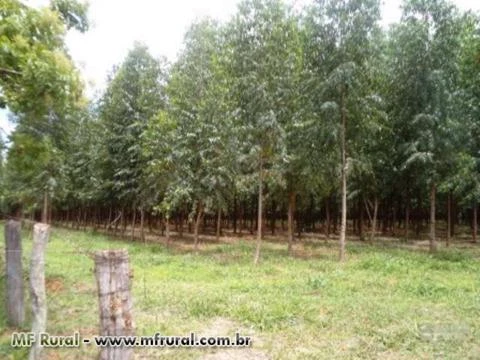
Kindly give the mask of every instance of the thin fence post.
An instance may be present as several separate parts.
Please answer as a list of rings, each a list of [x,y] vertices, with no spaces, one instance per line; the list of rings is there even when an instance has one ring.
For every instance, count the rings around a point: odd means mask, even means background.
[[[7,319],[9,324],[16,327],[20,327],[23,324],[25,316],[24,303],[24,286],[22,264],[21,226],[21,222],[14,220],[9,220],[5,226],[5,235],[6,267],[6,291]]]
[[[36,336],[36,340],[30,351],[29,360],[36,360],[41,359],[42,348],[38,340],[39,333],[46,332],[47,310],[45,283],[45,251],[49,234],[49,225],[42,223],[38,223],[34,225],[32,253],[30,271],[30,288],[32,307],[32,331]]]
[[[105,336],[127,336],[134,335],[134,325],[132,315],[131,278],[132,276],[129,267],[129,259],[127,250],[107,250],[94,252],[95,272],[99,299],[100,325],[100,335]],[[105,347],[101,349],[99,360],[128,360],[133,359],[133,350],[131,347],[119,346],[117,347]]]

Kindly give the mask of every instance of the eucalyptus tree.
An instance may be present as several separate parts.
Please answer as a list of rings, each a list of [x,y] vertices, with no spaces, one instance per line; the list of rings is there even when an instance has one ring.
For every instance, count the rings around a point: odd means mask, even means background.
[[[442,183],[443,187],[460,197],[464,205],[472,208],[472,240],[476,243],[477,235],[477,223],[478,203],[480,199],[480,128],[478,120],[480,116],[480,91],[478,84],[480,77],[480,63],[478,59],[480,51],[480,17],[472,13],[467,13],[462,16],[462,31],[460,36],[461,46],[460,56],[458,64],[460,72],[459,90],[456,95],[454,110],[461,121],[457,122],[457,128],[455,132],[457,138],[456,151],[457,159],[450,174]]]
[[[424,183],[426,182],[422,164],[417,161],[406,163],[408,157],[410,145],[415,136],[415,128],[411,123],[416,114],[421,112],[423,93],[422,83],[425,79],[425,73],[421,71],[416,62],[424,53],[419,37],[414,40],[408,37],[414,37],[416,30],[406,25],[395,24],[388,34],[388,46],[386,50],[386,55],[388,63],[387,72],[388,82],[387,111],[393,130],[396,135],[392,144],[391,158],[398,175],[396,183],[402,190],[405,213],[405,239],[409,239],[409,230],[412,200],[418,193],[423,191]],[[416,202],[418,211],[422,205],[421,196],[419,196]]]
[[[163,61],[155,59],[148,51],[147,47],[136,42],[134,48],[128,53],[126,58],[114,73],[101,100],[99,111],[99,116],[103,125],[104,133],[103,140],[107,155],[102,166],[109,172],[104,174],[105,180],[111,182],[115,200],[123,209],[128,206],[132,206],[132,222],[135,223],[137,208],[139,208],[143,219],[146,198],[144,190],[143,181],[148,160],[144,155],[142,144],[142,135],[146,131],[149,119],[161,109],[165,107],[166,101],[164,88],[166,76]]]
[[[235,169],[236,134],[232,122],[233,116],[227,100],[228,78],[225,73],[225,53],[222,28],[216,23],[208,18],[193,24],[185,36],[184,48],[172,69],[168,86],[169,110],[158,119],[160,127],[174,129],[166,135],[171,136],[166,150],[168,163],[157,162],[157,170],[169,166],[173,175],[166,188],[164,204],[169,209],[179,208],[185,204],[192,204],[191,217],[195,216],[194,244],[197,251],[200,221],[206,212],[225,209],[233,188]]]
[[[43,194],[43,221],[47,221],[47,211],[49,207],[49,195],[61,181],[59,177],[62,172],[62,153],[65,137],[64,131],[65,121],[76,108],[83,88],[79,75],[65,49],[65,36],[68,29],[73,28],[84,32],[88,27],[86,16],[87,7],[74,1],[65,0],[52,2],[50,7],[35,9],[15,0],[2,0],[0,7],[0,106],[8,108],[18,115],[18,126],[12,137],[12,146],[7,156],[8,179],[13,180],[15,175],[19,177],[19,189],[15,189],[15,182],[10,181],[12,196],[19,195],[21,200],[25,200],[25,191],[30,188],[36,205],[40,204],[39,193]],[[38,155],[39,162],[28,163]]]
[[[279,153],[267,155],[270,165],[264,165],[265,175],[265,182],[272,193],[275,191],[281,194],[286,192],[288,204],[287,216],[288,220],[288,252],[292,252],[296,197],[301,194],[306,198],[310,192],[309,188],[310,182],[307,160],[311,150],[309,141],[304,140],[310,130],[310,116],[309,109],[306,105],[309,95],[306,91],[307,75],[304,70],[303,33],[299,25],[299,16],[293,12],[293,9],[285,5],[283,9],[273,1],[270,5],[266,1],[265,18],[259,21],[258,27],[262,26],[261,21],[267,22],[263,26],[269,26],[277,31],[269,38],[263,34],[267,55],[274,58],[270,60],[265,58],[264,70],[272,72],[266,80],[269,99],[269,104],[273,109],[279,132],[282,137],[277,147]],[[259,28],[259,33],[263,30]],[[274,54],[269,53],[274,50]]]
[[[397,103],[393,115],[396,126],[402,135],[403,143],[400,147],[403,151],[403,168],[408,171],[415,167],[415,177],[422,177],[429,187],[430,195],[430,251],[436,251],[435,219],[437,186],[440,180],[449,170],[449,159],[454,153],[455,145],[454,136],[455,122],[458,121],[453,112],[458,84],[459,37],[461,28],[457,9],[446,1],[409,0],[404,3],[402,20],[393,30],[391,37],[394,50],[392,71],[395,90],[393,96]]]
[[[357,111],[363,115],[361,123],[354,124],[356,137],[351,145],[351,170],[352,180],[350,184],[350,198],[357,198],[360,209],[358,213],[363,213],[363,207],[365,208],[371,225],[370,240],[374,238],[376,231],[377,217],[380,203],[392,196],[397,172],[392,159],[392,146],[394,138],[390,120],[387,113],[388,85],[388,66],[387,55],[385,54],[386,40],[383,33],[377,32],[375,36],[375,46],[371,48],[374,54],[363,67],[364,77],[362,83],[364,94],[357,106]],[[360,233],[362,237],[362,224],[359,224]]]
[[[375,99],[370,98],[371,104],[365,104],[365,126],[358,139],[355,145],[355,157],[351,159],[352,171],[351,169],[352,180],[350,184],[350,198],[358,197],[359,206],[365,207],[371,226],[370,237],[368,238],[372,241],[375,236],[377,228],[378,212],[381,201],[387,198],[392,191],[391,187],[395,182],[395,176],[396,172],[391,155],[391,147],[393,140],[393,132],[389,125],[387,117],[382,108],[383,101],[379,98]]]
[[[79,226],[81,219],[81,211],[84,210],[84,218],[87,216],[85,207],[89,206],[101,209],[108,201],[105,185],[102,181],[102,171],[101,167],[105,155],[102,150],[102,124],[98,121],[97,112],[92,106],[86,107],[79,109],[73,118],[67,133],[68,148],[64,150],[65,156],[65,172],[66,182],[64,196],[58,207],[67,212],[66,221],[73,220],[75,216]]]
[[[177,137],[176,128],[176,122],[167,109],[160,111],[149,120],[147,128],[143,135],[143,147],[144,155],[148,160],[143,184],[150,192],[150,205],[155,213],[163,214],[165,219],[167,243],[170,241],[169,220],[172,212],[181,202],[185,201],[185,194],[178,191],[170,192],[167,198],[167,190],[171,190],[177,175],[176,170],[177,163],[174,155],[173,148]]]
[[[17,204],[22,206],[23,210],[33,215],[38,208],[42,209],[42,222],[48,222],[50,206],[49,199],[52,198],[64,183],[64,154],[56,147],[55,147],[51,138],[46,136],[42,136],[25,130],[20,123],[10,137],[11,144],[7,151],[4,184],[7,190],[6,198],[7,204]]]
[[[367,94],[368,87],[363,86],[369,81],[366,69],[370,60],[375,56],[374,40],[379,30],[378,23],[380,16],[379,1],[375,0],[319,0],[309,9],[310,25],[312,29],[310,33],[311,38],[309,46],[310,50],[318,56],[312,71],[317,80],[317,95],[322,106],[317,113],[322,115],[324,122],[335,120],[335,131],[331,131],[332,135],[338,134],[338,149],[341,167],[340,172],[341,207],[342,211],[339,243],[340,247],[339,255],[340,261],[345,261],[345,242],[347,223],[347,178],[349,159],[349,147],[353,145],[355,136],[362,124],[363,118],[361,102]],[[326,125],[325,130],[333,127]]]
[[[233,93],[237,110],[239,129],[243,141],[242,160],[244,175],[257,182],[258,200],[258,218],[257,241],[254,262],[258,264],[261,248],[264,190],[265,181],[278,183],[283,186],[286,172],[295,175],[296,167],[293,153],[296,141],[294,135],[295,125],[302,121],[299,115],[299,76],[302,64],[301,53],[301,44],[295,19],[290,8],[281,1],[273,0],[249,0],[241,3],[236,15],[229,25],[228,33],[232,56],[230,72],[233,79]],[[290,176],[291,192],[293,191],[294,178]]]
[[[297,198],[310,202],[308,212],[314,211],[313,198],[320,198],[329,197],[336,186],[332,179],[336,177],[334,166],[330,166],[333,160],[331,148],[335,144],[327,139],[326,133],[335,132],[335,128],[331,126],[326,126],[319,120],[319,116],[325,115],[326,110],[318,106],[318,96],[323,90],[319,84],[323,82],[318,75],[323,71],[322,59],[318,55],[315,42],[318,29],[313,16],[305,16],[301,13],[293,15],[292,10],[288,7],[284,20],[288,26],[284,31],[285,38],[279,40],[286,51],[284,61],[285,67],[282,71],[283,75],[277,78],[278,94],[275,98],[279,122],[285,135],[283,147],[284,154],[279,163],[281,167],[283,179],[288,201],[288,253],[292,250],[295,214]],[[297,221],[299,235],[302,227]],[[331,214],[327,208],[327,218]]]

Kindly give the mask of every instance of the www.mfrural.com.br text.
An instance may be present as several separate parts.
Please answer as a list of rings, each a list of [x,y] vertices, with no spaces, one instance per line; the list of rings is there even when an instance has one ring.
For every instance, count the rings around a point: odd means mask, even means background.
[[[40,333],[37,335],[31,332],[18,332],[11,335],[11,347],[29,347],[38,342],[43,347],[55,348],[68,347],[72,348],[78,347],[82,344],[87,345],[94,345],[98,347],[118,347],[122,346],[129,347],[180,347],[184,348],[193,347],[249,347],[252,343],[251,338],[247,336],[243,336],[238,333],[231,337],[225,336],[198,336],[193,332],[184,336],[168,336],[156,333],[152,336],[103,336],[81,337],[78,331],[71,335],[65,336],[52,335],[48,333]]]

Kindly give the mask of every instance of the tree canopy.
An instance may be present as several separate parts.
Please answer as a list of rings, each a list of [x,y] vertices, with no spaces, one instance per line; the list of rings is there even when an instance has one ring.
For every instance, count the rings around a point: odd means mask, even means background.
[[[185,224],[194,225],[194,245],[199,247],[199,234],[215,222],[217,237],[223,226],[233,226],[233,232],[247,230],[258,237],[254,263],[259,263],[261,242],[268,220],[273,234],[278,228],[276,221],[286,219],[288,251],[292,252],[296,232],[323,230],[326,241],[332,232],[339,236],[339,260],[346,259],[346,236],[353,233],[363,239],[364,224],[369,227],[371,241],[377,232],[395,234],[400,226],[408,240],[411,224],[417,233],[428,223],[431,251],[437,250],[437,217],[448,222],[448,240],[454,224],[469,216],[476,241],[477,203],[480,198],[479,116],[480,20],[476,13],[462,12],[447,0],[403,0],[401,20],[387,29],[381,28],[379,0],[318,0],[300,10],[281,0],[244,0],[230,19],[223,23],[210,18],[195,20],[185,35],[182,50],[173,64],[153,56],[145,45],[136,42],[123,60],[112,70],[105,90],[97,102],[87,102],[82,96],[83,83],[65,47],[66,31],[88,31],[87,6],[70,0],[53,0],[49,7],[32,8],[17,0],[0,0],[0,101],[14,113],[18,126],[12,135],[2,174],[4,204],[22,203],[25,212],[34,216],[42,209],[61,221],[93,222],[117,229],[121,222],[124,232],[130,219],[133,238],[139,212],[142,237],[144,222],[169,233],[172,220],[180,234]]]

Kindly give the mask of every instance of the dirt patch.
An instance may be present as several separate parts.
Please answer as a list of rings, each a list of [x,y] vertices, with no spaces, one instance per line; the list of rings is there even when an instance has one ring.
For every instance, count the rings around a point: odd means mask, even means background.
[[[92,283],[85,283],[81,282],[74,285],[74,287],[77,293],[88,293],[95,294],[96,292],[96,286]]]
[[[81,336],[82,337],[86,337],[98,335],[99,331],[99,329],[97,328],[89,327],[87,328],[81,328],[80,327],[79,332]]]
[[[237,332],[243,336],[250,336],[253,340],[253,346],[261,345],[262,341],[256,336],[254,336],[253,330],[248,329],[237,323],[229,319],[220,317],[214,319],[201,331],[200,335],[208,337],[215,336],[234,336]],[[267,360],[271,358],[265,354],[265,353],[259,350],[248,347],[247,348],[225,349],[218,349],[218,351],[201,356],[200,359],[205,360]]]
[[[232,333],[240,330],[241,326],[233,321],[229,319],[225,318],[219,318],[214,319],[209,325],[202,330],[201,335],[204,336],[226,336]]]
[[[229,350],[225,350],[217,352],[213,354],[209,354],[200,358],[203,360],[268,360],[271,358],[263,352],[251,349],[231,349]]]
[[[239,254],[214,254],[212,257],[219,263],[223,265],[225,265],[233,262],[237,262],[241,260],[242,256]]]
[[[46,284],[46,286],[47,292],[52,293],[56,293],[60,292],[64,290],[64,284],[62,279],[58,277],[54,277],[50,278],[47,277],[45,282]]]
[[[47,360],[60,360],[61,358],[60,354],[57,352],[53,350],[46,350],[49,352],[46,352],[47,358]]]

